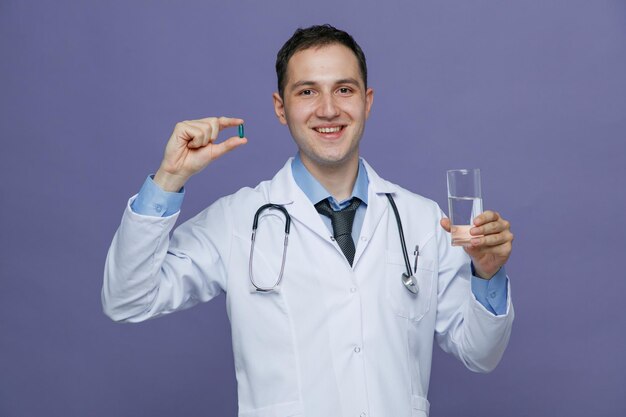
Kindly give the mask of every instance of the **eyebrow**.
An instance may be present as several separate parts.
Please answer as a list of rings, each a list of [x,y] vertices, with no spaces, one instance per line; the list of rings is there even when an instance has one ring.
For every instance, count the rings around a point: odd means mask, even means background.
[[[317,84],[315,83],[316,82],[303,80],[304,81],[299,81],[295,83],[291,86],[290,90],[294,90],[304,86],[314,86]]]
[[[347,79],[342,79],[337,81],[336,84],[351,84],[356,86],[359,87],[360,85],[359,81],[353,78],[345,78]]]
[[[295,83],[291,86],[290,90],[294,90],[305,86],[314,86],[318,84],[317,82],[313,81],[306,80],[302,80]],[[353,85],[360,88],[360,84],[356,79],[352,78],[344,78],[346,79],[341,79],[334,82],[334,84],[348,84]]]

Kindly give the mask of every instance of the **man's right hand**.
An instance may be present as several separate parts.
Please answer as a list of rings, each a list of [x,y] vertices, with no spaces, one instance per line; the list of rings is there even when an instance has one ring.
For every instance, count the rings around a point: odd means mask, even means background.
[[[163,160],[154,178],[154,182],[165,191],[175,192],[179,191],[190,177],[203,169],[214,160],[233,149],[247,143],[247,138],[231,137],[219,143],[215,143],[219,132],[225,128],[237,126],[244,123],[243,119],[222,117],[210,117],[203,119],[186,121],[177,123],[165,149]]]

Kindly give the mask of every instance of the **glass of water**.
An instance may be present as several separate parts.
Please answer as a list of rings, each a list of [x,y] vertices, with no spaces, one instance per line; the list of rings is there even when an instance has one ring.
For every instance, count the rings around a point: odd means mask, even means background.
[[[483,211],[481,190],[480,169],[458,169],[447,171],[447,180],[449,211],[449,216],[451,223],[451,230],[452,246],[469,246],[471,242],[471,238],[476,236],[470,235],[470,230],[473,226],[473,219]]]

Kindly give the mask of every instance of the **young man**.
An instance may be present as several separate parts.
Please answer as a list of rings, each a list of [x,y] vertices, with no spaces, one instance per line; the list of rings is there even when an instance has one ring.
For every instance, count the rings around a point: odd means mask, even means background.
[[[450,247],[449,224],[435,203],[383,180],[359,155],[359,144],[373,101],[373,90],[367,87],[366,57],[349,34],[326,25],[297,30],[277,56],[278,92],[274,94],[275,113],[281,123],[287,125],[300,151],[270,180],[221,199],[168,235],[175,222],[182,197],[180,191],[187,179],[227,152],[246,143],[246,138],[232,137],[217,144],[219,131],[243,123],[241,119],[219,117],[177,123],[155,177],[147,180],[137,197],[131,198],[108,254],[102,297],[105,313],[115,320],[135,322],[189,307],[225,292],[231,325],[241,416],[428,416],[429,404],[427,398],[434,335],[442,349],[455,355],[471,370],[485,372],[496,367],[508,342],[513,316],[506,276],[502,268],[512,250],[509,223],[490,210],[476,217],[471,248]],[[406,267],[399,235],[399,218],[416,267],[417,294],[408,290],[402,280]],[[286,217],[291,218],[288,246],[283,245]],[[251,251],[250,232],[257,222],[258,232]],[[395,215],[390,199],[394,200],[400,216]],[[269,202],[276,206],[258,210]]]

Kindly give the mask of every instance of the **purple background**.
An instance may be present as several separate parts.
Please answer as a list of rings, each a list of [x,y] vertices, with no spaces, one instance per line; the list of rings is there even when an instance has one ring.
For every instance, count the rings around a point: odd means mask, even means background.
[[[270,100],[275,87],[274,61],[277,50],[296,27],[327,22],[352,32],[367,54],[375,102],[362,145],[362,154],[384,177],[435,200],[445,208],[445,169],[474,166],[482,168],[485,206],[502,212],[512,223],[516,239],[509,265],[517,316],[511,343],[500,366],[491,375],[472,374],[454,359],[436,349],[430,395],[432,416],[626,416],[626,315],[623,307],[626,282],[620,260],[626,255],[626,191],[626,1],[386,1],[281,1],[37,2],[1,0],[0,9],[1,238],[0,243],[0,416],[235,416],[236,392],[229,331],[223,297],[183,312],[138,325],[115,324],[101,313],[100,291],[105,254],[127,199],[159,165],[164,145],[176,121],[213,115],[245,117],[249,145],[223,158],[190,181],[181,220],[188,218],[219,197],[272,176],[296,150],[286,129],[276,121]]]

